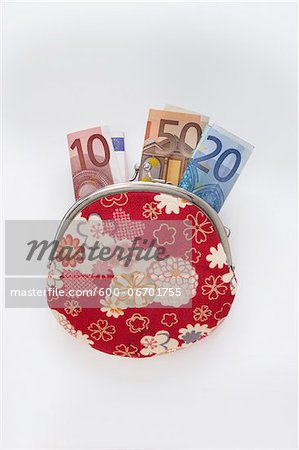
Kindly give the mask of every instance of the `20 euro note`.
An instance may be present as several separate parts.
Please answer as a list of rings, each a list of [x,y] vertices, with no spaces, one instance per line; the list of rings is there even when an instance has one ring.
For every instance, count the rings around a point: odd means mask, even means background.
[[[97,190],[105,186],[122,181],[119,166],[115,154],[110,134],[107,127],[97,127],[72,133],[67,135],[75,197],[76,200]]]
[[[231,133],[214,124],[213,126],[207,126],[180,182],[179,186],[200,197],[212,206],[218,213],[221,208],[225,200],[236,182],[254,147]]]
[[[152,181],[153,179],[162,179],[175,185],[178,185],[183,174],[192,155],[193,151],[196,147],[201,137],[203,131],[208,122],[208,117],[199,114],[182,111],[174,111],[150,109],[149,112],[139,173],[139,180],[146,181]]]

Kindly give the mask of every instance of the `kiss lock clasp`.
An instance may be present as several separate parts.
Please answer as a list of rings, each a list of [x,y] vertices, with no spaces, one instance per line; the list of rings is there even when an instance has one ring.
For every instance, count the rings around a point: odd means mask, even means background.
[[[164,179],[154,178],[151,174],[152,165],[148,162],[147,162],[143,164],[143,170],[148,173],[147,174],[149,181],[152,182],[167,184],[173,185],[174,184],[170,182],[166,182]],[[133,177],[128,180],[130,181],[135,181],[139,173],[140,169],[140,164],[135,164],[134,169],[135,172],[134,173]]]

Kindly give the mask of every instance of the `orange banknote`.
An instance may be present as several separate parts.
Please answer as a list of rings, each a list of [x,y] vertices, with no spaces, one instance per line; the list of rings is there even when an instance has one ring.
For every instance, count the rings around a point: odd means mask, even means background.
[[[139,174],[139,180],[144,181],[152,181],[156,178],[172,184],[178,185],[183,174],[195,148],[200,140],[202,133],[209,120],[207,116],[173,108],[172,110],[162,110],[150,109],[146,129],[142,155]]]

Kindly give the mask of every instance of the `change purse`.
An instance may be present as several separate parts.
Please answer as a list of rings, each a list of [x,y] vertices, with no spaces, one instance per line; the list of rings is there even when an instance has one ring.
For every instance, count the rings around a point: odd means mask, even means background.
[[[57,320],[69,334],[95,349],[113,355],[138,358],[155,356],[186,348],[207,336],[220,324],[229,313],[235,295],[236,283],[227,232],[218,215],[205,201],[181,188],[161,183],[130,182],[105,187],[77,201],[63,218],[56,235],[56,250],[49,263],[48,286],[48,304]]]

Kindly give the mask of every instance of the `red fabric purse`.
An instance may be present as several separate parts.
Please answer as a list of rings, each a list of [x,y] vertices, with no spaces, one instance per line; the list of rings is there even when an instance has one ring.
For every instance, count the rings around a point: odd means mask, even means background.
[[[48,303],[59,323],[74,337],[105,353],[128,357],[147,357],[175,351],[189,346],[210,334],[226,317],[230,309],[235,295],[236,283],[226,230],[222,224],[217,213],[203,200],[180,188],[158,183],[133,182],[106,187],[76,202],[63,219],[58,231],[56,252],[49,265],[48,288]]]

